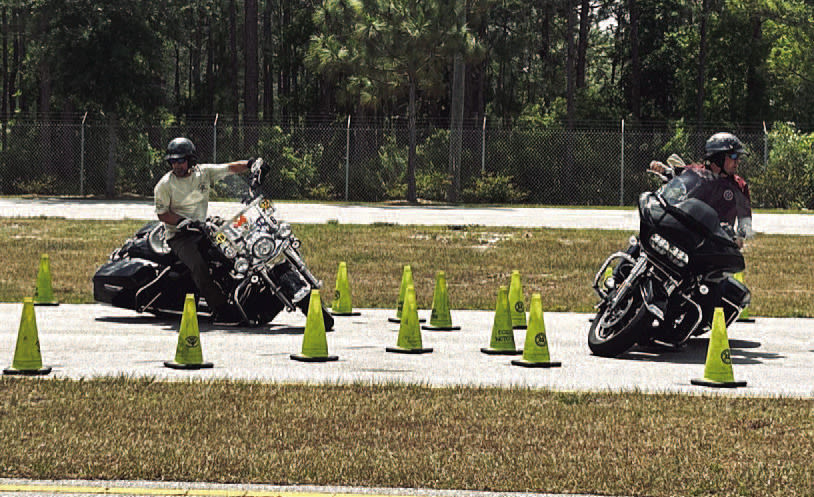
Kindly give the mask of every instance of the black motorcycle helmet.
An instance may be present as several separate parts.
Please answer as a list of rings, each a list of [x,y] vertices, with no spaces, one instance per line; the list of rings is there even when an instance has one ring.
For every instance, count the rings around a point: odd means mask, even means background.
[[[196,148],[192,141],[184,137],[177,137],[169,142],[167,149],[167,153],[165,157],[165,160],[186,158],[190,167],[194,166],[197,162]]]
[[[705,161],[714,163],[719,167],[723,167],[725,156],[730,153],[736,153],[740,155],[748,155],[748,153],[744,148],[742,142],[733,134],[726,132],[719,132],[708,138],[705,144],[705,153],[704,157]]]

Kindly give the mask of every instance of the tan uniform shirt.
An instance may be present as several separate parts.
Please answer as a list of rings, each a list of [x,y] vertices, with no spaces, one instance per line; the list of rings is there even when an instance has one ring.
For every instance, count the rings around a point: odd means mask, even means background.
[[[154,189],[155,213],[159,215],[171,211],[183,217],[198,221],[205,221],[207,214],[209,197],[212,185],[217,181],[233,173],[230,169],[228,164],[199,164],[194,167],[189,175],[183,178],[175,176],[172,171],[168,172],[159,180]],[[175,226],[164,223],[168,240],[176,234]]]

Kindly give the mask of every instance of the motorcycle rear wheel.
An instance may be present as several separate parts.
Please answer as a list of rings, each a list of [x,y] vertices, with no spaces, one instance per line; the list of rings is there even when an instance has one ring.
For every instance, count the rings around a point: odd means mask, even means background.
[[[615,357],[625,352],[636,344],[644,335],[646,320],[649,314],[638,292],[634,290],[627,299],[614,309],[610,310],[607,305],[603,305],[591,323],[588,336],[588,344],[592,354],[603,357]]]

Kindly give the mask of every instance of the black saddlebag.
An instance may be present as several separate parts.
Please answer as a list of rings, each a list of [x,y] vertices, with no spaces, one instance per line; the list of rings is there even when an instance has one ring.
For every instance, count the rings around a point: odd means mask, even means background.
[[[94,297],[96,301],[130,309],[136,309],[136,295],[137,291],[156,278],[160,268],[158,264],[144,259],[136,258],[134,259],[121,259],[109,262],[100,267],[93,277]]]

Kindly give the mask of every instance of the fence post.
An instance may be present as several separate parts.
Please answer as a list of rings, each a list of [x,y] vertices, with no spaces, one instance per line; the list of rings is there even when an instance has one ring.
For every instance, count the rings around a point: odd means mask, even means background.
[[[624,171],[625,159],[624,155],[625,147],[625,123],[623,118],[621,121],[621,149],[620,172],[620,198],[619,205],[622,206],[624,205]]]
[[[485,154],[486,146],[485,148],[486,132],[485,134],[486,128],[486,118],[485,114],[483,118],[482,131],[482,148],[481,153],[482,151],[481,164],[481,175],[485,174]]]
[[[84,196],[84,184],[85,172],[84,168],[85,158],[85,125],[87,114],[87,110],[83,116],[81,123],[80,132],[80,196]]]
[[[768,167],[768,134],[766,126],[765,121],[763,121],[764,141],[764,148],[763,152],[764,152],[763,156],[764,162],[764,169]]]
[[[346,146],[345,169],[345,201],[347,202],[349,199],[349,157],[350,151],[349,147],[350,141],[350,129],[351,117],[352,116],[348,115],[346,131]]]
[[[212,160],[213,164],[217,164],[217,124],[219,113],[216,114],[213,124],[213,158]]]

